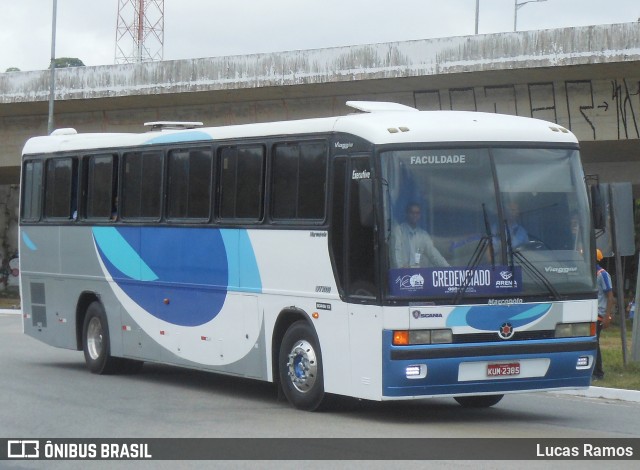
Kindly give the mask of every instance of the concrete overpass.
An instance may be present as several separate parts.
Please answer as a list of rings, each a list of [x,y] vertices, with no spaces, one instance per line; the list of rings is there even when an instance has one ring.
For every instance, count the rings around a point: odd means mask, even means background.
[[[505,113],[547,119],[570,129],[581,139],[585,171],[599,174],[602,181],[633,181],[636,194],[640,197],[640,23],[621,24],[481,35],[242,56],[208,58],[136,64],[59,69],[56,73],[55,127],[75,127],[79,132],[102,131],[143,132],[142,122],[157,120],[203,121],[207,126],[323,116],[350,112],[344,105],[345,100],[389,100],[424,109],[456,109]],[[49,91],[49,71],[0,73],[0,184],[18,184],[21,147],[29,136],[46,134]]]

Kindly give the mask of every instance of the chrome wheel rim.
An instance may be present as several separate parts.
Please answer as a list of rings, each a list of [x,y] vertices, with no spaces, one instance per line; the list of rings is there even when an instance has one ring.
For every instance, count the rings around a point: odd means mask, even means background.
[[[90,321],[87,330],[87,350],[92,360],[97,360],[101,355],[103,351],[103,330],[101,321],[97,317],[93,317]]]
[[[305,340],[300,340],[294,344],[288,356],[289,360],[287,364],[289,379],[297,391],[305,393],[311,390],[316,382],[318,367],[316,354],[311,344]]]

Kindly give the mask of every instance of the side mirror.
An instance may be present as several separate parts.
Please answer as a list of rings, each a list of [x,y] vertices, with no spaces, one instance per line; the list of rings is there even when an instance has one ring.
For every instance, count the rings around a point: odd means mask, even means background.
[[[594,229],[599,230],[603,230],[606,228],[605,205],[605,201],[599,184],[589,186],[590,192],[590,199],[592,219]]]

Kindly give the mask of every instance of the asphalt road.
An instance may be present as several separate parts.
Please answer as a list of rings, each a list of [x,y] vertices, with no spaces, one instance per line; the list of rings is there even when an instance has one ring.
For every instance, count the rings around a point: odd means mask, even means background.
[[[100,376],[90,374],[85,368],[82,352],[58,349],[44,344],[22,334],[20,315],[0,315],[0,438],[164,438],[171,437],[204,438],[238,437],[247,438],[283,437],[328,438],[443,438],[640,438],[640,403],[547,393],[533,393],[509,395],[493,408],[476,410],[462,408],[450,398],[381,403],[339,398],[328,411],[312,413],[295,410],[283,401],[278,401],[275,387],[271,384],[147,363],[138,375]],[[38,466],[40,462],[12,463],[12,468],[64,468],[80,462],[50,462],[45,466]],[[498,468],[487,463],[449,461],[440,463],[442,467]],[[594,462],[556,462],[555,467],[589,468]],[[183,468],[175,462],[156,462],[148,468]],[[226,462],[232,468],[248,468],[250,463]],[[405,468],[423,468],[420,462],[408,462]],[[323,468],[327,463],[312,462],[306,467]],[[288,463],[271,468],[297,468],[293,462]],[[382,468],[389,464],[378,462],[365,468]],[[112,469],[110,462],[91,462]],[[631,462],[617,462],[616,466],[624,468]],[[546,468],[529,463],[526,468]]]

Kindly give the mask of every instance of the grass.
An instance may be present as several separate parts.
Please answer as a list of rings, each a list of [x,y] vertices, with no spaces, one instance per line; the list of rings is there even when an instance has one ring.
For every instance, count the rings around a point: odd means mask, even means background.
[[[595,386],[633,390],[640,390],[640,362],[631,362],[632,332],[632,322],[627,319],[626,326],[627,363],[625,367],[623,360],[621,330],[619,323],[614,323],[608,328],[601,333],[600,342],[601,350],[603,358],[603,368],[605,372],[605,379],[594,383]]]
[[[19,294],[17,288],[7,288],[0,292],[0,309],[20,309],[20,299]]]

